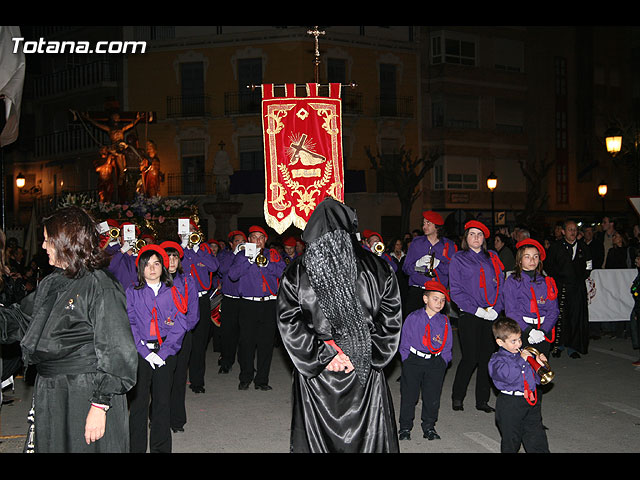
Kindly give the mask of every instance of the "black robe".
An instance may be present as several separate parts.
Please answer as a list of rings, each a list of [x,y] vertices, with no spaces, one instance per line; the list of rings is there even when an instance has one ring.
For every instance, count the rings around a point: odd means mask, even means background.
[[[571,348],[583,354],[588,354],[589,334],[589,319],[587,290],[585,281],[589,276],[591,271],[592,257],[589,247],[581,240],[577,240],[576,255],[572,258],[571,246],[562,239],[550,245],[544,265],[545,272],[554,279],[558,288],[558,297],[560,314],[556,328],[556,345]]]
[[[128,452],[128,421],[126,393],[136,382],[137,356],[126,310],[126,300],[122,288],[114,278],[103,271],[90,272],[77,279],[66,278],[62,270],[58,269],[42,280],[37,289],[20,303],[0,308],[0,343],[20,342],[25,364],[35,364],[38,372],[33,394],[34,438],[27,437],[28,444],[32,439],[34,452]],[[91,402],[109,405],[105,434],[100,440],[87,445],[84,436],[85,423]]]
[[[294,364],[292,400],[291,452],[399,452],[399,447],[392,398],[383,370],[397,352],[402,322],[401,299],[397,280],[391,267],[383,260],[367,250],[358,247],[354,239],[357,270],[356,295],[360,302],[371,337],[371,366],[364,386],[354,371],[348,374],[329,371],[325,368],[338,351],[324,342],[332,339],[331,326],[323,312],[312,288],[304,260],[306,253],[294,260],[286,269],[281,280],[277,303],[279,328],[283,343]]]

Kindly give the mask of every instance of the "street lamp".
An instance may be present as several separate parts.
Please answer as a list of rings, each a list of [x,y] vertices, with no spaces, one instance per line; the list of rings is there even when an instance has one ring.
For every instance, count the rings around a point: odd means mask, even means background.
[[[597,189],[599,195],[601,196],[602,200],[602,206],[603,216],[605,212],[605,197],[607,193],[608,189],[607,184],[603,181],[601,181]]]
[[[607,150],[614,158],[621,151],[622,147],[622,131],[616,127],[611,127],[605,131],[605,141]]]
[[[491,172],[486,181],[488,187],[491,193],[491,205],[492,227],[492,231],[495,235],[495,216],[494,195],[494,191],[497,186],[498,180],[494,173],[495,172]]]
[[[26,180],[22,173],[20,172],[16,178],[16,186],[21,189],[22,188],[25,186]]]

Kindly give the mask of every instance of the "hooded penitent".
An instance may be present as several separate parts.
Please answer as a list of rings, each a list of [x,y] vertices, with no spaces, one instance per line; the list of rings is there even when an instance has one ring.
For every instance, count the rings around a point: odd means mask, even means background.
[[[310,282],[322,311],[330,324],[334,341],[350,358],[360,382],[365,385],[371,365],[371,339],[369,330],[365,321],[362,307],[356,295],[357,268],[354,247],[357,243],[354,236],[357,231],[357,217],[354,210],[328,196],[320,203],[311,216],[303,233],[302,238],[307,244],[304,262]]]

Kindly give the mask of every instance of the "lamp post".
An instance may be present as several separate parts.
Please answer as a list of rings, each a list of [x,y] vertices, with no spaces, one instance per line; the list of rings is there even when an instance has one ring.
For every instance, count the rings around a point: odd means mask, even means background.
[[[605,210],[605,197],[607,193],[608,189],[607,185],[604,181],[601,181],[597,188],[598,193],[600,196],[602,200],[602,210],[604,216]]]
[[[24,187],[26,182],[26,180],[23,174],[20,172],[16,178],[16,186],[20,189]]]
[[[498,179],[492,171],[486,181],[488,187],[491,193],[491,206],[492,228],[492,235],[495,235],[495,212],[494,195],[494,191],[497,186]]]

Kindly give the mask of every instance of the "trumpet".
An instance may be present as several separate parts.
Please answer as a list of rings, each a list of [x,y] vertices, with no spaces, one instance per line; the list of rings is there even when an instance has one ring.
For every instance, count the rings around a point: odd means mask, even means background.
[[[120,228],[116,227],[111,227],[108,232],[110,239],[118,239],[120,236]]]
[[[261,250],[258,254],[255,259],[256,264],[260,267],[265,267],[269,262],[268,258],[263,254],[263,250]]]
[[[384,252],[385,248],[384,244],[381,242],[375,242],[373,245],[372,251],[377,255],[380,256]]]
[[[146,241],[143,239],[136,239],[132,247],[132,251],[136,254],[145,246],[146,246]]]
[[[188,245],[189,249],[190,248],[195,245],[197,245],[203,242],[204,240],[204,236],[201,231],[196,231],[189,234]]]
[[[539,363],[536,357],[540,356],[540,352],[535,348],[531,346],[528,346],[523,349],[530,352],[534,357],[528,356],[527,360],[539,376],[541,380],[541,384],[545,385],[551,381],[555,377],[555,373],[551,369],[549,363],[545,361],[543,363]]]

